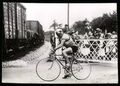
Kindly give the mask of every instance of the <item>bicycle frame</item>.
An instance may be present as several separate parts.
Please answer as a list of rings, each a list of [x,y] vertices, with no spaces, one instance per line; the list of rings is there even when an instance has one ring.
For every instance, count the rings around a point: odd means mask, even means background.
[[[68,70],[67,69],[65,66],[56,56],[63,56],[63,54],[59,55],[56,55],[55,53],[55,58],[58,62],[59,63],[61,64],[64,69],[68,72],[70,71]]]
[[[66,67],[56,56],[61,56],[63,57],[63,53],[61,54],[56,55],[57,54],[53,53],[55,55],[54,58],[55,56],[55,58],[58,62],[59,63],[61,64],[64,69],[68,72],[69,72],[69,69],[68,71]],[[73,53],[71,54],[73,59],[72,60],[72,61],[77,59],[74,57]],[[76,53],[76,54],[78,58],[78,50]],[[51,65],[50,69],[52,67]],[[76,43],[76,42],[75,41],[75,43]],[[63,50],[62,49],[62,51],[63,51]],[[71,66],[71,63],[70,64]],[[53,64],[52,63],[52,65],[53,65]]]
[[[90,69],[88,72],[90,72],[86,74],[88,75],[82,78],[81,76],[79,77],[80,74],[78,73],[82,70],[80,69],[85,69],[83,67],[87,68],[84,66],[86,65],[83,65],[82,66],[81,61],[84,61],[84,58],[83,60],[80,59],[80,60],[75,57],[79,57],[79,52],[77,52],[75,53],[70,54],[72,55],[72,60],[70,57],[70,68],[66,67],[66,62],[65,64],[56,56],[60,56],[63,57],[63,54],[60,54],[58,55],[54,53],[50,55],[53,57],[53,61],[50,63],[48,67],[46,67],[45,69],[46,72],[46,68],[47,68],[48,71],[49,69],[48,73],[48,75],[50,70],[51,72],[51,68],[54,72],[54,66],[55,68],[54,63],[57,63],[58,66],[57,67],[59,71],[60,72],[56,72],[58,75],[57,74],[55,78],[55,75],[53,79],[50,79],[46,78],[46,79],[44,78],[46,77],[42,76],[42,75],[43,72],[43,75],[45,74],[44,73],[44,71],[40,72],[39,71],[38,68],[42,68],[44,67],[39,64],[39,63],[43,61],[46,61],[48,58],[45,60],[44,59],[39,61],[39,62],[36,67],[36,71],[38,76],[43,80],[48,81],[52,81],[58,78],[61,72],[61,66],[64,70],[65,75],[67,73],[68,73],[75,77],[75,78],[79,80],[86,79],[88,76],[89,78],[89,76],[91,72],[91,66]],[[87,63],[85,62],[87,65],[88,63],[88,67],[89,65],[88,60]],[[79,74],[78,75],[78,76],[75,75]],[[86,58],[85,60],[86,62]],[[40,73],[41,73],[40,75],[39,73]]]
[[[54,56],[55,60],[57,60],[59,64],[61,64],[64,69],[68,72],[70,72],[66,67],[56,56],[63,56],[63,54],[56,55],[55,53],[55,58]],[[73,59],[72,58],[72,62],[74,58],[74,60],[76,60],[73,55],[72,53]],[[52,68],[52,67],[53,66],[49,67]],[[53,65],[53,64],[52,63],[52,65]]]

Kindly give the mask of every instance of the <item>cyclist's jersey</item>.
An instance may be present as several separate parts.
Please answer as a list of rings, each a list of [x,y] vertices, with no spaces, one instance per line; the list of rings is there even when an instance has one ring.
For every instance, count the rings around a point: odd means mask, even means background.
[[[76,45],[72,38],[71,39],[71,35],[70,37],[69,35],[64,33],[61,39],[62,40],[60,41],[65,40],[65,42],[63,46],[68,47],[76,46]]]

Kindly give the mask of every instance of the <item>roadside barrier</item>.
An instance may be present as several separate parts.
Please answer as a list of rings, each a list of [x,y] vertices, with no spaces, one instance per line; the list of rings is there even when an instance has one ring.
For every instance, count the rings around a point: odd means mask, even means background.
[[[118,44],[117,39],[81,39],[77,41],[77,43],[79,47],[80,58],[81,57],[87,56],[86,57],[87,59],[92,60],[99,60],[97,61],[101,60],[104,61],[102,60],[107,61],[114,61],[112,60],[117,61],[118,55],[118,47],[117,49]]]

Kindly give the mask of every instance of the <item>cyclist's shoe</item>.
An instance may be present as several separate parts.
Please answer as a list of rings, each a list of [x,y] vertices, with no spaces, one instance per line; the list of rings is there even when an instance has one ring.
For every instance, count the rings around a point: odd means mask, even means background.
[[[65,75],[64,75],[63,79],[67,79],[71,77],[71,75],[69,74]]]
[[[48,59],[47,62],[53,62],[53,60],[52,59]]]

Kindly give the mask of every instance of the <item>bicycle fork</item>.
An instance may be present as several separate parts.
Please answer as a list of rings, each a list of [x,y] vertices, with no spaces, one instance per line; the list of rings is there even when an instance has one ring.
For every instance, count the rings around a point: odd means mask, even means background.
[[[53,66],[54,62],[53,61],[50,67],[50,68],[47,69],[50,70]]]

